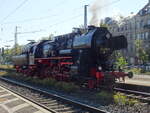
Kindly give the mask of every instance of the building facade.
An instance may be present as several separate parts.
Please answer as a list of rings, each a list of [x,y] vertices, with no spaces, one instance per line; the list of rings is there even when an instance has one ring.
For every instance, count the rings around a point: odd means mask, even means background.
[[[125,18],[120,18],[119,22],[109,17],[105,18],[104,23],[108,25],[108,28],[113,35],[123,35],[127,37],[128,43],[128,47],[125,51],[124,49],[123,52],[126,58],[130,64],[136,64],[138,59],[138,53],[136,49],[135,42],[137,40],[142,40],[143,44],[143,48],[147,50],[150,48],[150,0],[149,0],[148,4],[147,4],[135,15],[129,16]]]

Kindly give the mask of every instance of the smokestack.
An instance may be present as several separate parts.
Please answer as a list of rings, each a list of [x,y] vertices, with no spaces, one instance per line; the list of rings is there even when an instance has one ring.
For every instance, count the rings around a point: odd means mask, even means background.
[[[90,21],[90,25],[99,26],[101,18],[103,18],[103,17],[106,13],[107,15],[108,7],[106,7],[108,3],[109,4],[112,3],[108,1],[110,0],[94,0],[94,1],[90,6],[90,11],[92,15],[92,17]]]
[[[87,6],[89,5],[85,5],[84,8],[84,28],[87,29]]]

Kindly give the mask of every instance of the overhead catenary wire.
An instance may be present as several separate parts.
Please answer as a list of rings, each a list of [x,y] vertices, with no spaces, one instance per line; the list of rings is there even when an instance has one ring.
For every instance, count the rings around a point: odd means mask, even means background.
[[[1,25],[10,24],[17,23],[21,23],[34,21],[46,19],[53,17],[51,16],[56,16],[56,14],[54,14],[50,16],[41,17],[28,19],[11,22],[7,22],[3,23],[2,22],[5,20],[14,13],[25,4],[28,0],[24,0],[21,4],[10,13],[5,17],[3,18],[1,23]],[[62,1],[57,3],[56,6],[61,5],[67,2],[69,0],[62,0]],[[53,9],[49,9],[48,11],[55,10]]]
[[[109,3],[102,6],[101,8],[107,7],[114,4],[119,2],[120,1],[122,0],[116,0],[114,1],[113,1]]]
[[[35,18],[31,18],[22,20],[12,21],[3,23],[2,25],[12,24],[17,23],[25,23],[35,21],[45,20],[51,18],[58,16],[59,16],[60,13],[56,14],[54,14],[46,16]],[[82,6],[80,6],[80,7],[72,9],[72,11],[81,9],[82,8],[84,7]]]
[[[28,0],[25,0],[22,2],[13,10],[6,16],[0,21],[1,24],[9,17],[13,14],[25,4]]]
[[[73,17],[63,20],[61,20],[53,24],[49,25],[49,27],[52,27],[61,23],[65,23],[69,21],[71,21],[83,15],[84,14],[80,14],[76,16],[73,16]],[[48,18],[50,18],[52,15],[51,16],[40,17],[38,18],[34,18],[23,20],[17,21],[15,22],[11,22],[14,23],[21,23],[34,21],[38,20],[42,20]],[[5,20],[10,16],[16,12],[21,6],[22,8],[22,5],[26,3],[28,0],[25,0],[21,3],[24,3],[15,9],[17,10],[14,10],[14,13],[10,13],[8,17],[8,14],[5,18]],[[118,0],[111,2],[108,4],[102,6],[102,8],[113,4],[120,1],[121,0]],[[7,23],[3,23],[5,24],[9,24],[9,22]],[[53,15],[53,16],[57,16],[55,15]]]
[[[38,21],[38,20],[45,20],[45,19],[48,19],[57,16],[57,14],[53,14],[48,16],[38,17],[38,18],[29,18],[29,19],[25,19],[25,20],[18,20],[19,21],[5,22],[5,23],[3,23],[2,25],[5,25],[5,24],[14,24],[14,23],[26,23],[26,22]],[[103,8],[112,5],[122,0],[116,0],[104,5],[100,7]],[[61,1],[60,3],[58,3],[60,5],[63,2],[63,3],[68,0],[66,0]],[[83,8],[83,6],[82,7],[78,7],[78,8],[73,9],[74,11],[75,9],[80,9]],[[52,9],[53,10],[53,9]],[[59,15],[59,14],[58,15]]]
[[[55,26],[53,25],[58,25],[58,24],[67,22],[75,19],[83,15],[83,13],[81,13],[77,15],[69,18],[55,23],[49,26],[50,27]]]
[[[77,15],[79,16],[72,17],[66,20],[63,20],[54,24],[50,25],[50,27],[55,26],[53,25],[58,25],[58,24],[67,22],[67,21],[72,19],[72,20],[79,17],[83,15],[83,13],[81,14]],[[116,0],[114,1],[113,1],[109,3],[102,6],[100,7],[102,8],[112,5],[122,0]]]

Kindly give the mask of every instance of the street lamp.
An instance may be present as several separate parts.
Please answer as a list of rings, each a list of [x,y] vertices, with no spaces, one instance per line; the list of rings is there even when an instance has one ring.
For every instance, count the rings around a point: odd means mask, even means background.
[[[6,62],[8,59],[9,54],[8,56],[9,53],[8,52],[8,47],[9,49],[10,45],[5,45],[5,46],[7,49]],[[8,63],[7,64],[8,66]]]

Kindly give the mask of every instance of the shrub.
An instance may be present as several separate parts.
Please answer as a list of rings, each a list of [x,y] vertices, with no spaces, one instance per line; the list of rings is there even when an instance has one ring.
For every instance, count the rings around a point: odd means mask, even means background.
[[[135,74],[140,74],[142,70],[141,68],[135,68],[128,70],[132,72]]]
[[[5,71],[0,71],[0,76],[3,76],[7,74],[7,72]]]
[[[40,84],[41,85],[42,84],[42,80],[38,78],[29,77],[29,79],[28,80],[36,84]]]
[[[132,106],[139,103],[139,101],[135,99],[129,99],[128,104],[130,106]]]
[[[0,68],[5,69],[12,69],[13,67],[13,65],[0,65]]]
[[[74,92],[79,89],[79,87],[72,83],[62,82],[56,82],[55,86],[56,88],[64,91],[68,93]]]
[[[74,92],[80,88],[72,83],[70,83],[62,82],[62,84],[63,90],[69,93],[72,92]]]
[[[54,87],[58,89],[62,89],[62,83],[57,81],[54,85]]]
[[[120,105],[127,105],[132,106],[138,103],[139,102],[135,99],[131,99],[124,95],[125,94],[120,93],[116,93],[114,96],[114,100],[115,104]]]
[[[46,78],[42,80],[42,84],[48,86],[54,86],[54,85],[56,82],[56,80],[52,78]]]
[[[15,72],[11,72],[5,71],[7,72],[0,72],[0,75],[5,76],[12,77],[19,80],[32,83],[34,84],[41,85],[48,87],[54,87],[54,88],[62,90],[69,93],[72,92],[74,92],[79,89],[79,87],[73,83],[68,82],[70,83],[58,81],[54,80],[56,79],[51,78],[47,78],[41,79],[37,77],[27,76],[24,75],[20,73],[19,74]]]
[[[122,105],[126,105],[127,103],[127,98],[124,94],[120,93],[116,93],[114,96],[114,100],[115,104]]]
[[[96,97],[97,100],[99,100],[104,104],[106,104],[112,102],[113,98],[113,94],[109,92],[104,91],[100,91],[102,92],[97,93],[95,97]]]

